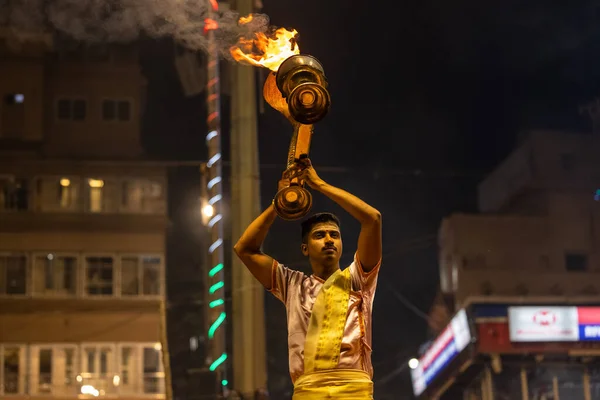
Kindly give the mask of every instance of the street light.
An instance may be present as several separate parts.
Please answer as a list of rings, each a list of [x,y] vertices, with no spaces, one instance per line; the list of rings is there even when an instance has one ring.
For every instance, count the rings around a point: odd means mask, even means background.
[[[214,214],[214,208],[211,204],[207,204],[202,207],[202,215],[208,218],[212,217]]]
[[[410,369],[415,369],[417,368],[419,364],[419,360],[415,358],[412,358],[408,361],[408,365]]]

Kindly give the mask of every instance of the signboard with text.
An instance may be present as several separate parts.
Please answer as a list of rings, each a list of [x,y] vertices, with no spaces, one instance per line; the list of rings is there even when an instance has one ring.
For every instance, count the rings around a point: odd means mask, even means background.
[[[464,350],[471,341],[471,334],[466,312],[463,308],[453,318],[450,323],[444,330],[435,340],[431,346],[419,360],[419,365],[411,371],[414,395],[418,396],[424,392],[427,387],[433,380],[444,368]]]
[[[600,341],[600,307],[556,306],[522,306],[517,307],[509,307],[508,313],[510,340],[514,342],[566,342],[589,341]]]

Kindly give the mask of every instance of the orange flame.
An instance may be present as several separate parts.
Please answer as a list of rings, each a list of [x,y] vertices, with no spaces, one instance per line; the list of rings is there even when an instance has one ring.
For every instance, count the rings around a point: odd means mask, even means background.
[[[243,16],[239,18],[238,23],[239,25],[243,25],[248,23],[252,21],[253,19],[253,15],[251,14],[249,15],[243,18]]]
[[[235,46],[230,48],[230,53],[236,61],[249,65],[263,67],[267,68],[273,71],[277,71],[282,62],[291,56],[301,53],[296,41],[298,33],[295,29],[290,31],[283,28],[278,28],[275,32],[268,34],[260,32],[254,34],[254,37],[249,39],[244,38],[240,38]],[[252,15],[240,18],[238,22],[241,25],[246,24],[252,20]]]

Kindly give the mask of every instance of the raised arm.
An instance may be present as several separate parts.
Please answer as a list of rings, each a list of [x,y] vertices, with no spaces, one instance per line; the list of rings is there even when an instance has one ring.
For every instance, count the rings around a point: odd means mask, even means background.
[[[368,272],[375,268],[382,258],[382,245],[381,216],[380,212],[357,197],[339,188],[333,186],[327,183],[320,178],[310,163],[311,162],[307,159],[301,161],[304,167],[303,179],[312,188],[324,194],[342,207],[357,220],[361,223],[361,229],[358,241],[357,253],[362,266],[365,272]]]
[[[277,216],[274,206],[271,205],[249,225],[233,248],[236,254],[254,276],[267,290],[271,290],[272,278],[273,258],[263,253],[261,249],[269,230]],[[279,189],[289,186],[289,179],[281,179],[278,184]]]
[[[277,215],[273,205],[271,205],[249,225],[234,247],[234,251],[247,268],[254,276],[267,290],[271,290],[273,258],[263,253],[261,248],[271,226],[275,220]]]

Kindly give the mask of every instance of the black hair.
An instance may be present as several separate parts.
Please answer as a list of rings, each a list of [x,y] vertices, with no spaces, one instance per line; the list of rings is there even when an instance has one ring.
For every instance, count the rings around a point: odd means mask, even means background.
[[[340,228],[341,225],[338,217],[331,213],[324,212],[315,214],[309,217],[301,223],[302,243],[306,243],[309,234],[314,226],[321,223],[331,222],[335,224]]]

